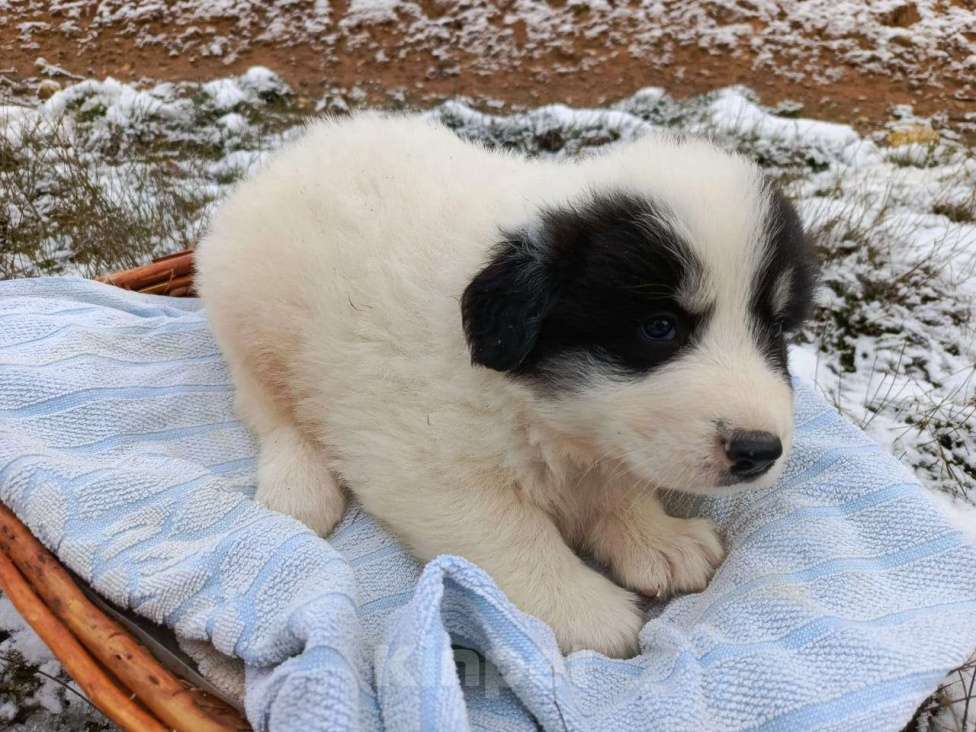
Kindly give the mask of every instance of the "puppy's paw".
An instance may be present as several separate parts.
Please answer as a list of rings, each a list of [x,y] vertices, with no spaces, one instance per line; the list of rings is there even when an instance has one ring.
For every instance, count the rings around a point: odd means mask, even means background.
[[[645,622],[644,612],[638,607],[637,596],[590,570],[596,579],[565,588],[565,594],[551,611],[548,621],[554,631],[561,650],[566,653],[584,649],[594,650],[611,657],[624,658],[635,656],[639,652],[638,635]]]
[[[614,574],[625,585],[647,596],[662,597],[678,593],[702,591],[726,555],[715,526],[711,521],[702,518],[684,519],[671,518],[666,524],[662,524],[657,533],[649,537],[640,545],[632,544],[612,558],[611,564]]]
[[[255,500],[272,510],[294,517],[320,535],[328,535],[345,512],[346,497],[327,468],[325,455],[309,443],[293,428],[283,426],[262,439],[258,464],[258,484]]]

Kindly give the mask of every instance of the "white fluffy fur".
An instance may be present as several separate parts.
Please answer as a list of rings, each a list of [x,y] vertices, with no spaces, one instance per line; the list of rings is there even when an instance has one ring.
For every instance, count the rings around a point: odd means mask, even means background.
[[[197,255],[200,290],[237,387],[239,411],[260,439],[258,499],[326,534],[340,517],[345,501],[334,475],[424,560],[442,553],[460,554],[483,567],[518,606],[548,622],[565,652],[588,647],[617,657],[634,653],[643,619],[634,591],[655,595],[703,589],[724,551],[709,522],[668,517],[655,495],[655,487],[707,493],[727,467],[714,422],[778,434],[788,449],[792,420],[791,394],[783,378],[771,371],[749,337],[748,284],[759,264],[764,203],[756,167],[702,142],[649,137],[580,162],[529,161],[462,142],[452,133],[419,118],[387,118],[370,114],[339,122],[321,122],[277,154],[257,176],[241,185],[219,212]],[[460,319],[459,298],[504,228],[532,225],[540,206],[575,201],[588,191],[613,189],[648,195],[664,203],[706,267],[699,296],[716,304],[711,324],[696,352],[636,381],[599,380],[577,395],[544,399],[505,375],[471,365]],[[570,547],[591,551],[626,589],[586,565]],[[752,485],[769,485],[779,473],[779,466]]]

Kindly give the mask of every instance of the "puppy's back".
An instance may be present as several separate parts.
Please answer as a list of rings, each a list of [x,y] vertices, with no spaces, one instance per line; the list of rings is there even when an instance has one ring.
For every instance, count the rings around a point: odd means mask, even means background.
[[[218,269],[224,272],[236,266],[260,277],[262,293],[296,294],[292,275],[297,271],[322,283],[325,268],[355,279],[374,260],[389,259],[398,247],[423,245],[412,234],[434,233],[446,209],[444,180],[456,178],[490,157],[476,147],[465,145],[447,131],[416,117],[389,118],[367,113],[348,120],[326,120],[312,125],[303,136],[279,149],[254,176],[242,182],[216,213],[208,234],[196,254],[203,289],[212,291],[209,274]],[[275,274],[287,276],[289,286],[278,293]],[[437,246],[435,236],[428,246]]]
[[[460,326],[459,295],[482,263],[501,226],[521,223],[534,202],[525,191],[527,162],[463,142],[449,131],[422,118],[367,114],[345,120],[320,122],[275,154],[260,171],[240,185],[216,213],[209,232],[197,251],[198,281],[214,333],[235,374],[249,373],[292,393],[295,404],[312,392],[328,405],[330,416],[363,409],[362,390],[375,391],[376,403],[403,402],[405,391],[420,396],[432,384],[450,379],[469,359]]]

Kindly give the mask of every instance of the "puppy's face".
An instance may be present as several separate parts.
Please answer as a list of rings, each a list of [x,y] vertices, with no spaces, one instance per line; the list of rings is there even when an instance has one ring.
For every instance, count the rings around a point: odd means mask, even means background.
[[[801,323],[810,306],[815,277],[814,254],[792,206],[756,173],[745,176],[751,190],[726,190],[703,183],[704,193],[671,198],[617,190],[593,194],[571,206],[550,208],[521,230],[508,233],[487,265],[466,288],[462,302],[463,322],[474,363],[503,372],[529,386],[537,411],[573,445],[594,458],[621,462],[648,485],[697,493],[723,492],[731,486],[769,486],[777,479],[792,442],[793,411],[784,337]]]

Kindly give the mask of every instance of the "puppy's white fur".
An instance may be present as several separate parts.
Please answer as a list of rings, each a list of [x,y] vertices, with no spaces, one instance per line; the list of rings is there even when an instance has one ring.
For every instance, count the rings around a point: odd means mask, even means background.
[[[241,185],[220,210],[197,254],[199,288],[237,388],[239,411],[260,439],[258,500],[327,534],[346,503],[334,475],[424,560],[442,553],[460,554],[483,567],[518,606],[550,623],[563,650],[590,648],[621,657],[635,652],[643,618],[632,590],[655,594],[702,589],[724,553],[712,524],[666,515],[652,489],[709,490],[727,466],[714,435],[716,420],[729,420],[742,429],[768,430],[789,441],[793,412],[788,384],[770,370],[750,338],[747,283],[758,268],[764,203],[756,167],[702,142],[650,137],[580,162],[529,161],[462,142],[451,132],[419,118],[386,118],[368,113],[346,121],[317,123],[301,139],[283,148],[257,176]],[[598,379],[573,396],[549,399],[501,373],[472,366],[460,320],[459,299],[503,229],[530,226],[542,206],[572,202],[588,192],[621,188],[663,202],[705,266],[704,279],[690,295],[715,303],[713,322],[693,357],[679,359],[641,380]],[[586,565],[570,546],[588,550],[605,563],[622,587]],[[779,467],[753,485],[770,485]]]

